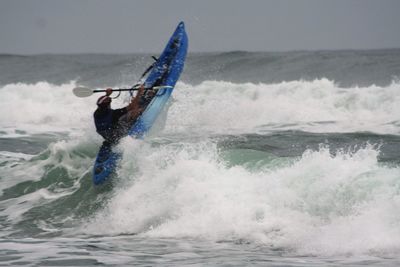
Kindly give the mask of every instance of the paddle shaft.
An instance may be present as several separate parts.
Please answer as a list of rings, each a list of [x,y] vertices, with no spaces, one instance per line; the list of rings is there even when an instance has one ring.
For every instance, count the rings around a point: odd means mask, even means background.
[[[132,91],[139,90],[139,88],[118,88],[116,89],[112,89],[113,93],[115,91],[121,92],[122,91]],[[106,89],[96,89],[91,91],[94,93],[103,92],[106,92]],[[145,88],[145,90],[150,90],[153,88]]]
[[[118,88],[116,89],[112,89],[113,93],[115,91],[119,92],[124,91],[136,91],[140,89],[141,88]],[[163,88],[170,88],[173,86],[154,86],[156,87],[144,88],[144,90],[157,90]],[[106,92],[106,89],[96,89],[91,91],[94,93],[103,92]]]

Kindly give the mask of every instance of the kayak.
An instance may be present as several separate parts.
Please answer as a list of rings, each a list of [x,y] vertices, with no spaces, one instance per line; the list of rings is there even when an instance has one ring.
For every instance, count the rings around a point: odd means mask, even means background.
[[[145,88],[150,88],[157,87],[159,88],[140,116],[130,127],[127,135],[137,138],[142,138],[150,129],[166,105],[173,91],[175,85],[178,80],[183,69],[188,47],[188,39],[183,22],[180,22],[168,42],[165,48],[153,66],[144,83]],[[98,185],[104,183],[116,170],[121,154],[113,150],[116,145],[104,142],[99,151],[95,161],[93,172],[93,184]]]

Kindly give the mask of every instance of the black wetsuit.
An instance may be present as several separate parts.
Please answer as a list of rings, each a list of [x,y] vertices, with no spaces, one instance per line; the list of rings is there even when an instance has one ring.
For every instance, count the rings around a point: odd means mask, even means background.
[[[98,108],[94,113],[94,119],[97,133],[99,133],[107,142],[114,143],[118,141],[123,136],[125,131],[120,126],[119,120],[123,116],[128,112],[127,108],[116,109]]]

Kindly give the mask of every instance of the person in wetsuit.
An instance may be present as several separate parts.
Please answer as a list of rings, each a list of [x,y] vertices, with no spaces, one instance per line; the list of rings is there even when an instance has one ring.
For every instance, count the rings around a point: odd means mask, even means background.
[[[127,134],[128,129],[128,125],[132,125],[132,121],[136,120],[143,110],[143,108],[140,104],[142,98],[144,94],[144,86],[142,85],[139,89],[137,95],[133,98],[129,105],[123,108],[117,109],[111,109],[111,104],[112,100],[110,96],[112,92],[111,88],[106,89],[106,95],[100,97],[97,101],[97,105],[98,107],[94,113],[94,120],[96,128],[96,132],[102,136],[106,142],[112,143],[116,143],[120,139]]]

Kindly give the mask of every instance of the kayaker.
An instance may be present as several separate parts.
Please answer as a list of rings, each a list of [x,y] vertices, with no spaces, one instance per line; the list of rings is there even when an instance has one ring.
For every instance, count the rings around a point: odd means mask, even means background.
[[[101,135],[107,142],[114,143],[118,141],[122,137],[126,135],[127,131],[127,127],[134,119],[135,121],[142,111],[142,108],[139,102],[143,95],[145,90],[143,84],[139,89],[136,95],[126,107],[118,109],[111,109],[111,104],[112,100],[110,96],[113,91],[111,88],[106,89],[106,94],[100,97],[97,101],[97,105],[98,107],[94,113],[94,120],[96,128],[97,133]]]

